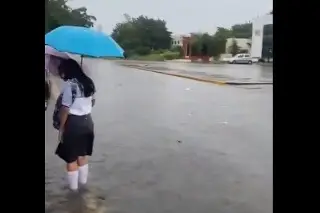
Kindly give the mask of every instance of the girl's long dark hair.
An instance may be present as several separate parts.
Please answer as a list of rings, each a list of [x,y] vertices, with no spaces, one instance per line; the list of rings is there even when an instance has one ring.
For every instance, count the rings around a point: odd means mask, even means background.
[[[59,71],[60,77],[63,72],[64,78],[65,80],[72,79],[76,78],[75,79],[81,84],[80,87],[85,97],[89,97],[93,95],[96,91],[96,89],[93,80],[84,73],[81,67],[75,60],[71,59],[67,59],[62,61],[59,67]]]

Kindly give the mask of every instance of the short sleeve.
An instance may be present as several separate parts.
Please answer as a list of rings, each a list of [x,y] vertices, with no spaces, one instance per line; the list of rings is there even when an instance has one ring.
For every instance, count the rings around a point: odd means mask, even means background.
[[[66,84],[65,85],[65,86],[62,92],[62,104],[63,106],[70,107],[72,104],[72,94],[71,85],[72,84],[68,83]]]

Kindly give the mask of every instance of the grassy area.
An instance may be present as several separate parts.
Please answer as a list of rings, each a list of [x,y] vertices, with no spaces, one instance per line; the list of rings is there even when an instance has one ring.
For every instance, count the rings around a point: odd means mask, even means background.
[[[129,57],[127,58],[131,60],[136,60],[151,61],[163,61],[165,60],[163,56],[160,54],[152,54],[148,55],[143,55],[145,56],[136,55]]]
[[[163,61],[168,60],[179,59],[180,57],[180,56],[179,52],[165,51],[161,52],[157,51],[158,52],[154,52],[148,55],[134,55],[130,57],[129,56],[128,59],[135,60],[154,61]]]

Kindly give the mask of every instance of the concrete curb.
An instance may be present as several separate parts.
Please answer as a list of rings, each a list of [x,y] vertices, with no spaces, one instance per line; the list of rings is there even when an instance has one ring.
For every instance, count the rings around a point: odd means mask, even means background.
[[[273,85],[273,83],[271,82],[227,82],[228,85]]]
[[[208,83],[212,83],[220,85],[271,85],[274,83],[264,82],[252,82],[254,83],[246,82],[234,82],[222,81],[210,79],[205,79],[197,77],[185,75],[180,74],[170,73],[159,71],[155,71],[155,70],[143,67],[139,67],[132,65],[122,65],[124,66],[137,69],[151,72],[161,74],[167,75],[184,78],[194,80]]]
[[[212,80],[203,79],[191,76],[181,75],[182,74],[169,73],[158,71],[153,70],[151,69],[140,67],[132,66],[128,65],[124,65],[128,67],[137,69],[151,72],[161,74],[173,76],[178,77],[194,80],[200,81],[203,82],[212,83],[220,85],[225,85],[227,82],[224,81]]]

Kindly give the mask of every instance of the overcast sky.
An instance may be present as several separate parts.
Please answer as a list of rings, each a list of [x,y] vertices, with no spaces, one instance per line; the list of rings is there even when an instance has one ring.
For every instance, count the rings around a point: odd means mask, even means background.
[[[175,34],[186,34],[192,32],[205,32],[214,33],[217,27],[219,26],[228,28],[235,24],[250,21],[254,18],[265,14],[271,11],[273,7],[273,0],[69,0],[69,5],[74,8],[83,6],[87,7],[89,14],[96,16],[97,20],[96,25],[101,25],[104,32],[111,33],[116,23],[120,22],[125,20],[123,14],[128,13],[131,17],[136,17],[140,15],[145,15],[149,17],[164,19],[167,23],[168,29]]]

